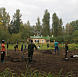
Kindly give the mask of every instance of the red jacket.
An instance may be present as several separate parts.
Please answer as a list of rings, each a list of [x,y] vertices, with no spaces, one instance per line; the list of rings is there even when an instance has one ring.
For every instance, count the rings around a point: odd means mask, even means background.
[[[1,44],[1,51],[5,51],[5,45],[3,44]]]

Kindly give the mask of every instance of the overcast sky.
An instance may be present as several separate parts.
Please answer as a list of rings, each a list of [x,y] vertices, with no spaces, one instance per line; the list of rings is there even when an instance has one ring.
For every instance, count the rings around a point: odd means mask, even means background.
[[[23,22],[23,23],[27,23],[28,19],[29,20],[31,25],[35,25],[37,21],[37,18],[40,17],[40,21],[42,22],[43,14],[44,16],[44,11],[47,9],[50,14],[50,18],[51,20],[50,21],[52,22],[52,16],[54,12],[56,13],[59,18],[62,18],[63,23],[64,27],[66,23],[73,21],[78,20],[78,0],[0,0],[0,8],[3,7],[7,8],[6,9],[6,13],[7,11],[11,17],[12,18],[14,14],[15,12],[16,14],[16,9],[19,9],[21,14],[22,14],[22,18],[21,18]],[[51,26],[51,23],[50,24]]]

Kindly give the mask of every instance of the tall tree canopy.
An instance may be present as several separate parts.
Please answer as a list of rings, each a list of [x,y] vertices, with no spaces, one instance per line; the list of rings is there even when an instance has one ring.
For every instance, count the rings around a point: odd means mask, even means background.
[[[41,23],[40,22],[40,18],[38,16],[36,24],[36,30],[38,35],[41,35],[42,29]]]
[[[10,21],[10,17],[9,13],[7,13],[5,8],[0,8],[0,20],[2,24],[3,29],[7,29],[7,25],[8,26]]]
[[[46,11],[45,9],[45,12],[42,20],[43,24],[43,35],[48,36],[46,35],[50,35],[50,14],[47,9]]]
[[[13,18],[10,23],[10,27],[9,25],[8,29],[11,34],[14,33],[19,33],[19,28],[21,24],[21,18],[22,14],[21,16],[20,11],[18,8],[16,11],[16,13],[14,13]]]
[[[62,30],[62,26],[63,22],[62,24],[62,19],[59,19],[57,15],[56,14],[55,12],[52,16],[52,22],[53,20],[52,25],[52,32],[55,37],[56,37],[62,34],[63,28]]]
[[[52,25],[53,30],[52,28],[53,31],[53,35],[55,36],[58,36],[58,30],[59,20],[57,15],[56,14],[55,12],[52,17],[53,22]]]

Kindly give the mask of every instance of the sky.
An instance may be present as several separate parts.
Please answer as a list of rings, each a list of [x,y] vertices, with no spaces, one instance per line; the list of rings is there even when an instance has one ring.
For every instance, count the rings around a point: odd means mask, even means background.
[[[5,8],[7,13],[9,13],[10,17],[12,18],[14,14],[15,12],[16,14],[16,10],[19,9],[21,14],[22,14],[21,20],[22,18],[23,23],[27,23],[27,21],[30,21],[30,24],[31,26],[36,24],[38,16],[40,19],[41,24],[42,22],[43,16],[46,9],[47,9],[50,14],[50,27],[52,24],[52,17],[53,13],[56,13],[60,20],[60,18],[62,18],[63,24],[64,27],[66,24],[71,22],[72,21],[78,20],[78,0],[0,0],[0,8],[3,7]]]

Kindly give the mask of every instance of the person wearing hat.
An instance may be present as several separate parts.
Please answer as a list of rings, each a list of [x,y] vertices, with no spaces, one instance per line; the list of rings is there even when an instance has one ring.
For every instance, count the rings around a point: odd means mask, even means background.
[[[31,42],[28,46],[28,61],[31,63],[33,63],[32,59],[34,50],[34,47],[37,51],[37,48],[35,44],[34,45],[33,40],[31,40]]]
[[[2,40],[1,49],[1,63],[4,63],[5,51],[5,42],[6,41]]]
[[[65,55],[65,59],[69,59],[67,58],[68,48],[68,42],[66,42],[65,45],[65,53],[66,51]]]

